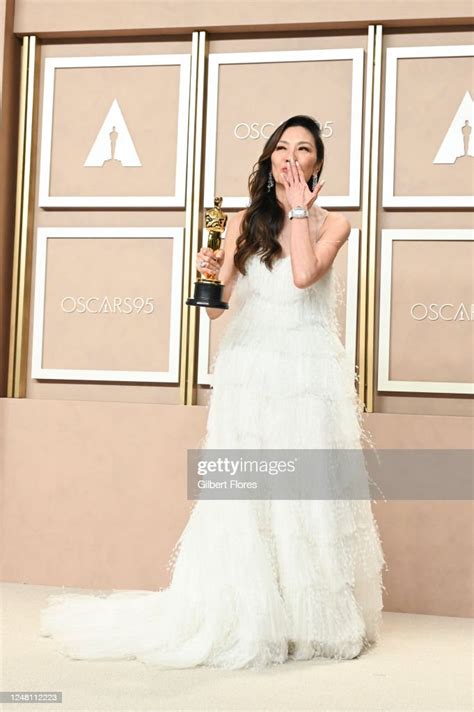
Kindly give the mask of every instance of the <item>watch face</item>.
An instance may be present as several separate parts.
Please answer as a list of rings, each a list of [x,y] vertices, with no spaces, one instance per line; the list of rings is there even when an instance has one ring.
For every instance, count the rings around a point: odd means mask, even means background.
[[[290,218],[290,219],[294,217],[307,217],[309,214],[306,208],[302,207],[296,207],[298,208],[293,208],[288,214]]]

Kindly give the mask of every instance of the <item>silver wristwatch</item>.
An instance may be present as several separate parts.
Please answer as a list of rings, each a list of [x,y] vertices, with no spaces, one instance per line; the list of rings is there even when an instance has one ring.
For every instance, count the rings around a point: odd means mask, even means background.
[[[294,218],[304,218],[309,217],[309,213],[308,209],[300,206],[298,206],[288,211],[288,216],[290,220]]]

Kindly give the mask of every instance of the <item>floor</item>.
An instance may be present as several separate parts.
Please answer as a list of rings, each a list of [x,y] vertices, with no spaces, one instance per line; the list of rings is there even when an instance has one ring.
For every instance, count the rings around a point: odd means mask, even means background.
[[[202,667],[189,670],[154,670],[137,661],[74,661],[58,653],[53,640],[38,636],[38,618],[47,596],[63,590],[44,586],[4,583],[0,586],[1,606],[1,690],[6,691],[62,691],[63,702],[59,704],[33,703],[27,705],[27,711],[41,710],[98,712],[104,710],[136,712],[148,711],[165,712],[177,711],[228,712],[370,712],[376,710],[382,712],[470,712],[473,708],[473,621],[468,619],[384,612],[381,642],[357,659],[336,663],[327,660],[293,661],[258,672],[246,670],[222,671]],[[0,708],[10,712],[19,707],[4,703]]]

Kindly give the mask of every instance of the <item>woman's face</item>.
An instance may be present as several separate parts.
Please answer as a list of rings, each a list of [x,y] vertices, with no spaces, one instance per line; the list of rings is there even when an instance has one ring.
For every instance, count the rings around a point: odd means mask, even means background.
[[[285,130],[277,144],[271,156],[272,172],[276,183],[283,184],[282,172],[286,172],[290,159],[297,160],[303,172],[306,181],[309,181],[312,175],[316,172],[317,160],[316,149],[314,139],[310,131],[303,127],[299,126],[292,126]]]

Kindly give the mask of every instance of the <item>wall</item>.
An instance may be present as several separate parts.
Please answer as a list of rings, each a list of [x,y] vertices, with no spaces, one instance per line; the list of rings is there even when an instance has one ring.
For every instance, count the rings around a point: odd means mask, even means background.
[[[91,397],[77,390],[57,399],[50,393],[28,399],[0,399],[0,429],[2,436],[2,579],[27,583],[102,588],[156,588],[168,584],[166,565],[174,545],[187,520],[191,503],[186,499],[185,450],[198,444],[205,427],[206,408],[130,401],[124,390],[118,398],[113,386],[104,386]],[[404,41],[403,34],[426,31],[425,44],[434,40],[437,29],[465,32],[472,12],[471,2],[338,2],[192,2],[51,2],[19,0],[0,5],[2,28],[2,117],[0,205],[1,236],[0,249],[3,395],[6,375],[6,342],[9,302],[15,174],[15,156],[21,34],[33,34],[54,42],[69,43],[75,38],[119,41],[126,38],[141,42],[204,28],[214,34],[210,37],[219,50],[229,34],[232,41],[258,44],[261,35],[268,44],[282,33],[315,31],[324,43],[349,31],[365,33],[368,24],[382,23],[385,29],[399,30],[392,43]],[[385,577],[385,610],[460,616],[472,615],[472,507],[469,502],[415,502],[374,503],[389,569]],[[472,448],[472,402],[466,398],[452,399],[448,411],[443,397],[432,400],[437,413],[416,412],[420,401],[402,402],[390,413],[391,404],[382,395],[376,407],[387,412],[365,415],[377,448]],[[462,215],[468,226],[469,212]]]

